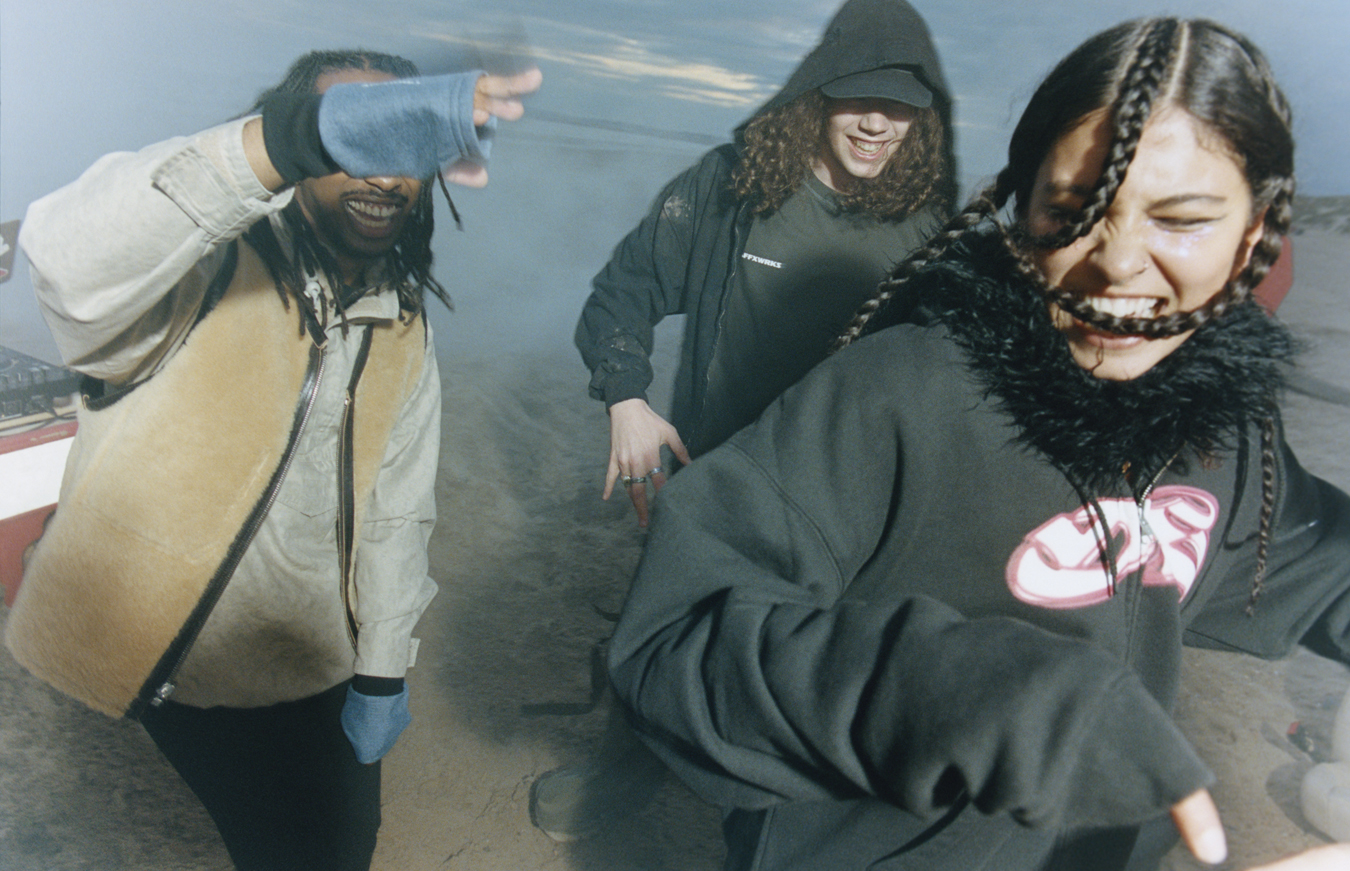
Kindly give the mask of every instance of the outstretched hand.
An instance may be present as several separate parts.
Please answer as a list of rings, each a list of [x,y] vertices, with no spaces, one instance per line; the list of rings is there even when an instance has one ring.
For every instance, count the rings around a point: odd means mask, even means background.
[[[475,89],[473,120],[475,125],[482,126],[492,117],[508,120],[517,120],[523,115],[524,109],[519,97],[535,92],[542,84],[542,72],[536,67],[531,67],[521,72],[510,75],[499,75],[485,74],[479,78]]]
[[[616,403],[609,409],[611,428],[611,449],[605,485],[602,498],[608,500],[616,483],[622,479],[637,515],[639,526],[644,527],[648,524],[648,498],[646,485],[649,481],[657,492],[664,485],[667,477],[661,466],[661,445],[667,445],[682,464],[693,462],[675,428],[653,411],[645,400],[636,398]]]
[[[519,119],[525,111],[520,98],[537,90],[542,82],[542,72],[536,67],[531,67],[521,72],[510,75],[498,75],[486,74],[480,76],[475,87],[473,105],[473,123],[477,126],[483,126],[493,118],[510,121]],[[442,170],[442,177],[448,182],[468,187],[482,188],[488,183],[487,169],[481,162],[470,160],[461,160]]]

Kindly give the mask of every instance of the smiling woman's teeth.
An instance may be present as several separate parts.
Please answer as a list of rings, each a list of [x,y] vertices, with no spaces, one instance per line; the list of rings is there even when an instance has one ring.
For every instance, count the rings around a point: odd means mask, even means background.
[[[1144,297],[1123,297],[1089,296],[1083,300],[1089,305],[1096,310],[1105,314],[1123,318],[1151,317],[1161,301],[1156,299]]]
[[[882,150],[884,143],[878,142],[866,142],[854,139],[853,144],[856,149],[862,153],[869,155],[874,155]]]

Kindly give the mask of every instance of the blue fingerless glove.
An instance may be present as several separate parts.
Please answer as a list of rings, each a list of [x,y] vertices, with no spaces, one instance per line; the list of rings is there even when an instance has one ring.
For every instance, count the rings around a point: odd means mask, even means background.
[[[341,169],[353,177],[400,176],[425,180],[460,159],[487,160],[495,118],[482,128],[473,126],[473,97],[481,71],[460,73],[376,83],[347,83],[334,85],[324,92],[318,111],[318,129],[324,150]]]
[[[409,709],[409,692],[406,685],[395,695],[366,695],[349,686],[340,716],[341,725],[355,752],[358,761],[364,764],[374,763],[388,753],[411,721]]]

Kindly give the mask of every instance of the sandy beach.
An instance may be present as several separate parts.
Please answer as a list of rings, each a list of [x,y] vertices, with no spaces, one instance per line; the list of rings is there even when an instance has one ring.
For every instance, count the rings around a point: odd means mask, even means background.
[[[383,871],[714,871],[723,857],[717,813],[669,777],[651,804],[595,838],[558,845],[530,826],[527,807],[530,782],[544,770],[583,758],[604,726],[604,713],[540,713],[528,705],[584,705],[591,696],[591,653],[619,610],[643,541],[625,501],[599,500],[608,435],[603,408],[585,396],[585,371],[566,340],[586,289],[583,280],[549,315],[525,302],[460,306],[461,329],[486,334],[521,326],[553,337],[507,356],[439,329],[445,408],[442,460],[436,488],[440,520],[432,544],[432,572],[442,590],[421,622],[419,662],[409,675],[414,723],[384,763],[384,821],[374,867]],[[137,724],[107,719],[44,687],[0,652],[0,869],[8,871],[204,871],[231,867],[209,820]],[[1177,719],[1220,778],[1214,793],[1229,831],[1231,859],[1223,869],[1239,869],[1325,840],[1304,821],[1296,799],[1302,774],[1321,756],[1333,715],[1350,682],[1350,670],[1303,652],[1277,663],[1191,651]],[[1312,384],[1350,390],[1350,309],[1343,277],[1350,273],[1350,197],[1301,201],[1295,243],[1295,286],[1279,313],[1311,345],[1304,369]],[[1323,398],[1292,391],[1285,404],[1290,439],[1306,467],[1350,490],[1350,409]],[[673,323],[660,332],[667,365],[676,345]],[[1203,867],[1174,851],[1165,871]],[[634,218],[650,193],[632,192]],[[606,252],[617,234],[591,246]]]

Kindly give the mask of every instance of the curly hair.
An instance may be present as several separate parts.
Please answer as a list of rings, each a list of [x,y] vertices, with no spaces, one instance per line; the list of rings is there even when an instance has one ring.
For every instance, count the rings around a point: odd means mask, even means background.
[[[308,275],[322,273],[334,289],[342,287],[337,259],[319,239],[294,200],[280,214],[291,244],[283,247],[269,221],[258,221],[244,235],[265,263],[284,302],[293,297],[308,305],[303,294]],[[383,257],[383,270],[397,291],[401,310],[413,317],[423,311],[426,292],[430,292],[449,308],[453,307],[447,291],[431,273],[433,256],[430,243],[434,232],[434,204],[431,184],[426,179],[395,244]],[[351,70],[366,70],[386,73],[399,79],[418,76],[418,66],[404,58],[367,49],[311,51],[295,61],[278,84],[260,93],[249,113],[259,112],[268,98],[279,93],[314,94],[319,79],[326,74]],[[345,306],[352,301],[335,292],[334,304],[345,325]],[[458,216],[451,201],[450,207],[457,222]]]
[[[786,104],[754,117],[744,129],[741,157],[733,173],[732,186],[734,193],[751,204],[752,213],[763,215],[774,212],[801,186],[822,148],[826,146],[830,103],[818,89],[812,89]],[[847,189],[839,191],[839,202],[846,211],[867,214],[883,220],[901,220],[926,205],[935,205],[941,214],[948,214],[955,200],[954,162],[950,139],[943,116],[937,108],[917,109],[907,134],[877,179],[854,179]]]
[[[841,348],[862,335],[873,316],[925,265],[941,260],[969,232],[992,222],[1003,241],[1011,267],[1055,305],[1085,323],[1105,331],[1158,338],[1190,332],[1246,301],[1280,254],[1282,237],[1290,230],[1295,185],[1291,110],[1263,54],[1245,37],[1213,21],[1165,17],[1129,21],[1090,38],[1060,62],[1033,95],[1010,140],[1008,162],[991,184],[924,246],[895,268],[873,299],[864,304],[836,344]],[[1133,159],[1145,126],[1153,115],[1170,106],[1184,110],[1218,139],[1243,171],[1256,212],[1264,212],[1263,234],[1244,269],[1202,307],[1156,318],[1118,317],[1101,312],[1065,291],[1048,286],[1030,255],[1035,249],[1063,247],[1087,234],[1107,213]],[[1019,225],[1006,227],[998,215],[1011,200],[1016,217],[1023,219],[1034,181],[1052,145],[1090,114],[1106,110],[1112,137],[1102,171],[1080,210],[1056,234],[1035,238]],[[1261,595],[1269,547],[1275,491],[1275,396],[1271,395],[1261,424],[1263,497],[1256,570],[1248,613]]]

